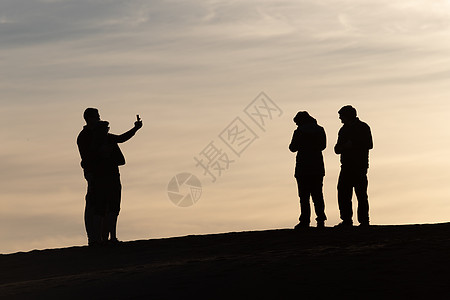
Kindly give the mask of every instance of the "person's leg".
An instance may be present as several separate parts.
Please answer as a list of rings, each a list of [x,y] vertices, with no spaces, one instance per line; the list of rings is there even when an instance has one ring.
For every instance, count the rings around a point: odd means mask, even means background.
[[[318,224],[319,227],[323,227],[324,223],[324,222],[327,218],[325,212],[325,206],[323,194],[323,176],[321,175],[317,175],[312,177],[311,190],[311,194],[314,205],[314,207],[316,215],[316,220]]]
[[[85,198],[85,202],[84,219],[85,228],[88,240],[88,244],[92,242],[94,238],[92,231],[93,225],[93,197],[94,183],[92,174],[86,173],[84,174],[87,184],[87,190]]]
[[[108,230],[111,241],[117,241],[117,226],[118,216],[120,211],[121,197],[121,192],[122,188],[120,180],[120,174],[116,173],[112,178],[111,187],[110,201],[111,200],[109,207],[107,220],[108,224]]]
[[[341,169],[339,177],[337,189],[338,189],[338,202],[340,213],[340,218],[342,219],[343,223],[348,225],[353,223],[352,219],[353,215],[352,205],[353,187],[353,181],[351,172],[347,170]]]
[[[109,218],[109,214],[107,213],[106,212],[101,226],[101,239],[103,242],[107,242],[109,238],[110,233],[109,231],[110,225]]]
[[[92,208],[89,202],[86,200],[85,208],[84,213],[84,220],[85,228],[88,240],[88,243],[93,240],[92,227],[93,229],[93,217]]]
[[[366,171],[359,173],[355,179],[355,193],[357,198],[358,204],[357,214],[359,223],[363,225],[369,225],[369,207],[367,190],[368,186],[367,172]]]
[[[95,242],[101,243],[107,241],[107,235],[106,228],[107,224],[106,220],[107,210],[108,202],[107,204],[109,183],[107,179],[104,175],[97,175],[95,181],[92,203],[93,213],[92,231],[93,233]]]
[[[299,220],[301,225],[304,226],[309,226],[310,222],[311,213],[310,202],[310,185],[306,176],[299,176],[297,177],[296,177],[298,189],[298,193],[300,200],[300,215]]]
[[[92,219],[92,228],[91,230],[92,234],[92,238],[89,243],[89,245],[97,245],[102,243],[103,239],[102,235],[102,231],[104,224],[104,215],[98,213],[94,213]]]
[[[114,213],[110,213],[107,215],[108,233],[111,241],[117,241],[117,223],[118,215]]]

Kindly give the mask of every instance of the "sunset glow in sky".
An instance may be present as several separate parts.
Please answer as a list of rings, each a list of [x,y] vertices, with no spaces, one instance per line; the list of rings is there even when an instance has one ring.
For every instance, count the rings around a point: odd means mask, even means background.
[[[371,126],[375,148],[370,152],[369,191],[371,224],[391,224],[447,222],[450,218],[450,55],[450,1],[329,0],[193,1],[45,0],[27,1],[3,0],[0,4],[0,120],[2,145],[0,149],[0,253],[86,244],[83,216],[86,185],[75,140],[84,123],[82,113],[86,107],[98,107],[102,119],[109,121],[112,133],[121,133],[131,128],[138,113],[145,124],[133,139],[120,146],[128,163],[121,168],[123,192],[118,228],[119,240],[130,240],[237,231],[291,228],[297,223],[299,208],[294,172],[295,155],[287,149],[295,126],[292,119],[299,110],[306,110],[325,128],[328,145],[324,153],[326,172],[324,188],[328,227],[339,223],[336,191],[340,158],[332,151],[341,125],[337,112],[343,105],[351,104],[357,109],[359,118]],[[191,207],[178,207],[169,200],[167,189],[171,177],[183,172],[192,173],[200,179],[203,188],[200,200]],[[194,161],[211,141],[236,161],[213,182]],[[227,148],[219,136],[238,116],[259,136],[238,156]],[[250,120],[244,110],[263,91],[280,109],[263,130]]]

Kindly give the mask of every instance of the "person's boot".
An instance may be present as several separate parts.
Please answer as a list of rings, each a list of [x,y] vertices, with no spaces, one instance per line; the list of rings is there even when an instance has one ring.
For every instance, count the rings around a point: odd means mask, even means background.
[[[361,228],[369,228],[370,226],[370,225],[369,221],[364,221],[363,223],[362,221],[358,227]]]
[[[325,228],[325,221],[323,220],[318,220],[317,223],[317,227],[318,229],[322,229]]]
[[[110,238],[109,242],[113,244],[118,243],[119,243],[119,239],[118,241],[117,236],[116,229],[117,231],[117,225],[118,215],[113,213],[111,213],[107,215],[107,218],[108,230]]]
[[[351,221],[342,221],[342,222],[335,226],[335,228],[344,229],[348,228],[352,228],[353,226],[353,222]]]
[[[310,225],[309,223],[300,221],[297,225],[295,225],[294,229],[296,230],[300,230],[307,229],[311,226]]]
[[[92,224],[91,233],[92,238],[89,239],[89,246],[98,246],[102,245],[102,232],[104,220],[104,217],[100,215],[94,215],[92,219]]]

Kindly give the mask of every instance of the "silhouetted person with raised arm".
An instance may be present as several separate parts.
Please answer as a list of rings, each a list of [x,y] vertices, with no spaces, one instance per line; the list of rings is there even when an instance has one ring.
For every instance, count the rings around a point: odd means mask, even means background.
[[[312,198],[316,215],[317,227],[323,229],[326,218],[323,191],[323,180],[325,173],[322,151],[326,148],[326,135],[323,127],[319,126],[316,120],[305,111],[299,111],[293,120],[298,127],[293,134],[292,140],[289,146],[290,151],[297,152],[295,172],[294,176],[297,182],[301,213],[299,219],[300,222],[295,226],[295,229],[309,228],[310,224],[311,211],[310,206],[310,197]]]
[[[125,164],[125,159],[118,145],[130,139],[143,126],[139,116],[132,129],[120,135],[109,134],[109,123],[105,121],[101,121],[97,110],[89,107],[84,113],[87,124],[79,135],[77,141],[82,161],[85,177],[88,183],[88,191],[86,197],[85,222],[89,245],[93,245],[108,241],[114,243],[118,242],[116,231],[121,199],[121,187],[119,167]]]
[[[121,198],[121,185],[119,167],[125,164],[125,159],[118,145],[129,140],[142,126],[142,122],[138,116],[138,120],[134,123],[134,127],[128,131],[120,135],[108,133],[109,129],[109,123],[105,121],[101,123],[100,131],[103,136],[99,137],[98,152],[98,169],[97,173],[100,183],[100,192],[102,200],[104,210],[105,214],[105,225],[102,234],[102,241],[108,241],[114,243],[118,242],[116,230],[117,230],[117,221],[120,210]]]
[[[337,187],[338,191],[338,204],[342,221],[337,227],[349,227],[353,226],[353,222],[352,197],[354,188],[358,203],[357,216],[361,227],[368,227],[370,223],[369,216],[369,207],[367,190],[368,186],[368,180],[367,175],[369,164],[369,150],[373,148],[373,142],[370,127],[365,123],[359,120],[356,109],[349,105],[342,107],[339,111],[339,117],[343,125],[339,131],[337,143],[334,148],[336,154],[340,154],[341,168]]]

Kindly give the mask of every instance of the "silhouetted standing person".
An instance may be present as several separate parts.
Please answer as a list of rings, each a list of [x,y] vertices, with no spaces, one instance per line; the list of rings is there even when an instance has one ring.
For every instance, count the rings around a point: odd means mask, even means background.
[[[297,152],[296,158],[295,177],[297,182],[301,213],[299,218],[299,222],[294,229],[307,228],[310,226],[311,209],[310,208],[310,197],[312,198],[316,215],[317,227],[323,228],[326,219],[323,192],[323,180],[325,173],[322,151],[326,148],[326,135],[323,127],[319,126],[316,120],[305,111],[299,111],[293,120],[299,126],[294,132],[289,148],[293,152]]]
[[[370,127],[365,123],[358,119],[356,109],[349,105],[341,108],[338,113],[343,125],[339,131],[337,143],[334,148],[336,154],[340,154],[341,168],[337,187],[338,191],[338,203],[342,222],[337,226],[342,227],[351,227],[353,223],[352,197],[354,188],[358,203],[357,215],[360,226],[366,227],[370,225],[369,214],[369,207],[367,190],[368,186],[368,182],[367,173],[369,165],[369,150],[373,148],[373,142]]]
[[[84,114],[87,125],[83,128],[78,137],[77,142],[82,160],[81,164],[88,184],[88,189],[86,197],[85,222],[89,245],[94,245],[99,243],[106,242],[109,237],[111,242],[118,242],[116,232],[118,215],[120,210],[121,194],[122,187],[120,180],[119,166],[125,164],[125,159],[118,145],[130,139],[143,126],[139,116],[132,129],[120,135],[109,134],[109,123],[105,121],[101,121],[97,109],[91,108],[87,108]]]
[[[109,241],[114,243],[118,242],[117,235],[117,221],[120,210],[121,198],[121,190],[122,188],[120,179],[119,166],[125,165],[125,159],[117,143],[122,143],[128,141],[142,126],[142,122],[139,117],[135,123],[133,128],[121,135],[117,135],[109,133],[109,123],[105,121],[101,121],[99,131],[100,135],[95,143],[97,147],[98,162],[96,174],[99,184],[98,194],[101,204],[101,208],[100,212],[103,213],[105,218],[102,233],[102,241]]]
[[[83,168],[84,176],[87,182],[87,191],[85,199],[85,204],[84,221],[89,245],[99,241],[95,236],[99,234],[94,233],[94,211],[93,206],[94,197],[93,195],[95,187],[94,178],[94,174],[96,162],[95,153],[93,146],[94,134],[94,130],[97,124],[100,120],[100,116],[98,110],[94,108],[87,108],[84,112],[83,116],[85,120],[86,124],[83,129],[79,134],[77,138],[77,143],[81,158],[81,167]]]

